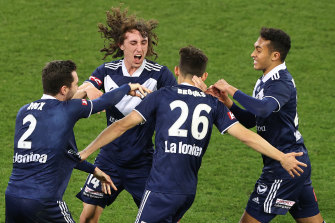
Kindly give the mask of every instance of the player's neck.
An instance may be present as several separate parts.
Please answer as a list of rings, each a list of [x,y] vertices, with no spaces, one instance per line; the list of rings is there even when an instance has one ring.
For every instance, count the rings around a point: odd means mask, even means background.
[[[193,83],[192,79],[186,78],[181,77],[181,76],[182,75],[178,76],[178,84],[185,83],[189,84],[193,86],[195,86],[194,81]]]
[[[263,76],[267,76],[265,75],[267,74],[276,67],[281,64],[283,63],[281,61],[277,61],[279,62],[272,63],[270,66],[263,70]]]

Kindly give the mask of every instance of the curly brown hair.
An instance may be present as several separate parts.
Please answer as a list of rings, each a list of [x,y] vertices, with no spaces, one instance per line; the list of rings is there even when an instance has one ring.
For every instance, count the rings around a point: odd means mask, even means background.
[[[99,52],[105,52],[103,59],[110,55],[113,55],[113,58],[121,57],[124,55],[122,50],[118,47],[124,43],[125,37],[126,32],[133,30],[138,30],[142,36],[148,38],[148,47],[147,56],[154,56],[157,60],[158,54],[154,51],[153,46],[158,44],[158,37],[153,31],[158,25],[158,21],[154,20],[149,20],[147,21],[143,19],[137,18],[136,15],[127,16],[128,11],[127,7],[123,12],[120,7],[113,8],[112,6],[111,11],[106,11],[106,20],[107,26],[101,23],[98,24],[99,31],[104,39],[109,42],[108,46],[105,45]]]

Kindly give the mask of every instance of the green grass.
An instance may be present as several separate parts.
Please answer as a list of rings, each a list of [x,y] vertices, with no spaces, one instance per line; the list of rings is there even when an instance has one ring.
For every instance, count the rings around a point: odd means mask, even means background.
[[[300,129],[310,154],[313,168],[312,180],[318,197],[321,212],[327,222],[335,221],[334,183],[335,179],[334,153],[335,137],[334,105],[335,93],[333,87],[335,80],[333,72],[335,38],[335,4],[333,0],[314,1],[310,0],[278,1],[209,0],[197,1],[187,0],[157,1],[141,1],[127,0],[123,3],[131,12],[147,19],[156,19],[160,22],[157,31],[159,38],[159,44],[156,50],[159,54],[158,62],[168,66],[172,71],[178,60],[178,49],[190,44],[200,47],[209,57],[207,84],[212,84],[221,77],[250,95],[256,79],[262,74],[253,70],[250,55],[260,28],[266,26],[282,28],[290,34],[292,41],[292,48],[285,62],[294,77],[298,90],[298,108],[300,120]],[[0,0],[0,65],[1,69],[0,90],[1,152],[0,165],[0,222],[4,222],[5,208],[4,194],[12,168],[13,140],[15,117],[18,110],[22,105],[39,98],[42,93],[40,76],[42,67],[49,61],[57,59],[72,59],[77,63],[79,79],[84,81],[95,68],[102,63],[102,54],[98,51],[104,45],[97,30],[97,23],[105,21],[105,12],[112,6],[118,6],[117,1],[41,0]],[[261,171],[262,163],[260,155],[252,151],[228,135],[222,136],[215,130],[200,170],[197,196],[193,205],[184,217],[182,222],[238,222],[254,184]],[[128,193],[122,193],[113,206],[106,209],[101,218],[101,222],[133,222],[137,212],[136,207]],[[82,150],[104,128],[106,122],[103,114],[79,121],[75,128],[78,147]],[[83,205],[74,196],[82,186],[87,175],[75,169],[64,197],[74,218],[77,222]],[[292,218],[288,215],[278,217],[273,221],[278,223],[293,222]]]

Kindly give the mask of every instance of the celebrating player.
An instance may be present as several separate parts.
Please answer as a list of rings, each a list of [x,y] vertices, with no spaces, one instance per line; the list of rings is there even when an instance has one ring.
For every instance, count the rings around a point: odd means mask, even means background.
[[[207,148],[211,134],[214,123],[222,134],[227,132],[257,151],[278,161],[292,175],[303,171],[299,166],[305,167],[306,165],[296,160],[294,156],[299,156],[303,153],[295,153],[285,154],[276,149],[255,133],[242,126],[225,106],[214,97],[206,94],[194,85],[191,78],[195,75],[205,80],[207,76],[206,72],[207,58],[205,54],[197,48],[191,46],[180,49],[180,61],[175,70],[179,85],[171,87],[167,87],[149,94],[129,115],[106,128],[86,149],[81,152],[81,156],[84,160],[91,153],[120,136],[129,129],[143,122],[156,121],[155,150],[153,164],[146,186],[137,217],[135,222],[177,222],[191,206],[194,200],[196,192],[198,171],[204,154]]]
[[[82,162],[78,153],[73,130],[75,123],[81,118],[86,118],[93,114],[119,102],[129,91],[139,90],[144,94],[150,91],[137,84],[127,84],[102,96],[98,99],[91,101],[83,99],[70,100],[78,89],[78,77],[76,71],[76,66],[73,62],[69,61],[52,61],[45,66],[42,72],[42,80],[44,93],[42,98],[22,107],[17,114],[15,132],[14,145],[13,168],[6,192],[6,223],[45,222],[74,222],[66,205],[62,198],[70,178],[73,168],[79,169],[93,174],[97,178],[115,188],[110,178],[97,167],[87,162]],[[85,96],[85,88],[79,93]]]
[[[322,223],[323,219],[319,211],[317,202],[311,180],[311,166],[307,150],[304,144],[303,138],[298,129],[297,100],[297,92],[294,80],[286,67],[285,59],[290,49],[291,45],[290,37],[282,30],[271,28],[262,28],[260,32],[260,36],[254,44],[254,50],[251,55],[254,61],[254,69],[263,71],[263,75],[258,80],[255,85],[252,98],[236,88],[230,85],[223,79],[218,81],[214,86],[216,94],[234,114],[239,121],[245,126],[249,128],[256,126],[258,134],[268,141],[272,145],[284,153],[295,152],[303,152],[303,156],[299,157],[300,161],[308,165],[301,176],[296,178],[291,178],[284,170],[277,161],[267,156],[263,156],[263,161],[264,165],[262,174],[255,185],[254,190],[250,197],[245,211],[241,219],[241,223],[246,223],[269,222],[277,215],[284,215],[289,211],[295,220],[300,223]],[[239,107],[228,97],[227,93],[242,105],[246,110]],[[196,83],[200,85],[205,89],[201,80],[195,78]]]
[[[107,12],[107,26],[100,24],[99,29],[105,39],[111,41],[108,46],[102,49],[101,52],[106,52],[105,57],[113,54],[113,58],[122,57],[123,59],[105,63],[98,67],[81,87],[94,86],[88,93],[88,98],[93,99],[99,97],[102,93],[99,89],[103,89],[105,93],[115,89],[126,83],[139,83],[151,90],[154,91],[163,87],[177,84],[176,80],[173,75],[166,67],[153,62],[146,59],[147,56],[157,56],[154,50],[153,46],[157,44],[157,36],[153,31],[157,26],[157,22],[152,20],[147,21],[140,19],[135,16],[127,16],[127,10],[121,12],[120,8],[112,8],[111,12]],[[149,121],[142,125],[139,125],[132,129],[126,132],[123,136],[102,148],[96,159],[95,163],[98,167],[109,175],[118,189],[110,195],[102,194],[100,182],[90,175],[89,175],[81,192],[76,196],[84,202],[84,206],[80,218],[80,222],[98,222],[100,216],[104,208],[108,205],[112,204],[119,194],[124,189],[130,193],[137,206],[139,206],[144,190],[146,180],[149,174],[152,163],[153,146],[152,137],[154,130],[154,121]],[[133,108],[141,102],[141,98],[126,96],[114,106],[106,110],[107,125],[109,125],[125,116],[132,111]]]

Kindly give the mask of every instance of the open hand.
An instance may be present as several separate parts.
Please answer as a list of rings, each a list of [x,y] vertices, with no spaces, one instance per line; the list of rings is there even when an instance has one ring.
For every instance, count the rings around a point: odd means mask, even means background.
[[[129,85],[131,89],[129,93],[129,95],[134,96],[141,97],[139,98],[144,98],[147,94],[152,92],[151,90],[137,83],[129,83]]]
[[[307,167],[307,165],[306,164],[301,162],[296,159],[296,156],[302,156],[303,154],[303,152],[295,153],[297,152],[294,152],[290,153],[284,154],[283,158],[280,162],[282,166],[291,176],[293,179],[295,176],[299,176],[301,175],[299,174],[304,172],[303,169],[299,166]]]
[[[112,187],[116,192],[117,188],[116,187],[109,176],[110,175],[108,175],[102,171],[97,167],[96,167],[93,174],[99,181],[100,179],[101,185],[101,189],[103,193],[111,195],[111,191],[110,187]]]

